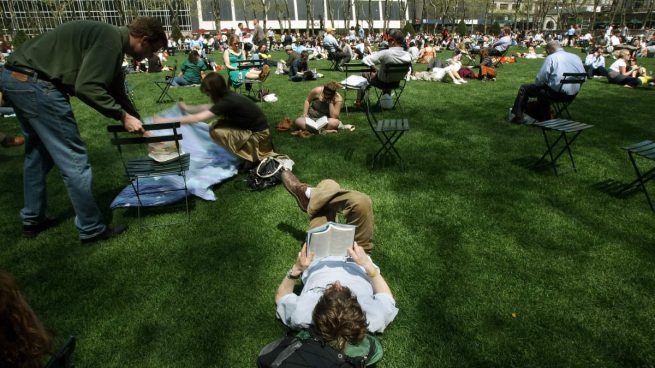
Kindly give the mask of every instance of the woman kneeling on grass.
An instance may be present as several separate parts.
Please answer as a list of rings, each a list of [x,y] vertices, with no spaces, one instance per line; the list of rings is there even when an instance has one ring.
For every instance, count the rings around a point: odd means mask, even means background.
[[[231,92],[228,87],[224,78],[219,74],[211,71],[201,82],[200,90],[212,100],[210,104],[190,106],[180,101],[178,105],[181,110],[190,114],[180,117],[165,118],[158,116],[153,117],[153,123],[179,122],[183,124],[191,124],[201,122],[208,122],[218,116],[224,116],[210,125],[209,133],[213,140],[230,151],[243,160],[241,169],[248,169],[254,167],[259,161],[274,154],[272,141],[266,117],[260,108],[250,99],[242,95]]]
[[[307,137],[317,130],[307,124],[307,118],[317,121],[322,118],[327,118],[327,124],[318,130],[332,133],[342,129],[354,130],[353,125],[344,125],[339,118],[340,113],[343,103],[343,99],[336,91],[342,87],[337,81],[331,81],[323,86],[316,87],[311,90],[304,103],[303,111],[303,115],[295,120],[295,124],[300,130],[296,134],[303,137]]]

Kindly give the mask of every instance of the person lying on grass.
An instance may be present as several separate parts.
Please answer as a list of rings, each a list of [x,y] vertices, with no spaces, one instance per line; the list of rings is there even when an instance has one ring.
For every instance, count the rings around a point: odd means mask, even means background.
[[[310,217],[310,227],[316,227],[335,220],[337,213],[342,213],[348,224],[355,225],[355,244],[348,251],[349,258],[330,256],[314,260],[313,252],[307,253],[305,243],[295,262],[279,286],[275,298],[277,309],[277,315],[284,324],[293,329],[307,328],[315,323],[315,308],[321,297],[327,293],[347,289],[357,301],[366,317],[367,328],[371,333],[382,332],[393,321],[398,312],[391,290],[368,254],[373,250],[373,213],[371,200],[366,194],[341,188],[339,184],[332,180],[323,180],[315,188],[301,182],[289,170],[284,170],[281,178],[286,189],[295,199],[301,210],[308,213]],[[304,286],[299,296],[293,290],[297,279],[301,279]],[[340,323],[336,317],[335,323]]]
[[[184,116],[167,118],[159,116],[153,116],[153,123],[179,122],[183,124],[191,124],[201,122],[208,122],[219,116],[223,117],[210,124],[209,132],[212,139],[218,144],[224,147],[243,160],[242,169],[248,169],[253,167],[263,159],[274,154],[272,141],[266,117],[260,108],[250,99],[242,95],[231,92],[228,87],[224,78],[219,73],[211,72],[202,80],[200,88],[201,92],[210,98],[211,103],[193,106],[180,102],[178,105],[181,110],[189,114]]]
[[[340,129],[354,130],[353,125],[344,125],[339,118],[341,109],[343,102],[343,98],[336,91],[342,87],[337,81],[331,81],[323,86],[319,86],[312,89],[304,102],[303,111],[303,115],[295,120],[295,124],[300,130],[300,135],[306,135],[311,133],[310,129],[314,130],[306,125],[306,118],[316,120],[327,116],[327,125],[320,131],[331,132],[335,132]]]

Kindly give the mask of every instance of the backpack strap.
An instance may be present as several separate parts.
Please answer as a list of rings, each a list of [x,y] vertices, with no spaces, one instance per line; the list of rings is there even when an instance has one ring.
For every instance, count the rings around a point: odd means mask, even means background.
[[[271,367],[276,368],[280,367],[282,363],[297,351],[304,343],[296,338],[294,338],[290,344],[283,350],[282,350],[271,364]]]

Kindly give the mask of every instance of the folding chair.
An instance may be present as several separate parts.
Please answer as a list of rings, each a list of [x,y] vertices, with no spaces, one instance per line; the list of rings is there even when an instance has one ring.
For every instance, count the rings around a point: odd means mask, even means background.
[[[258,79],[254,79],[244,78],[241,84],[237,86],[232,85],[235,90],[239,90],[242,95],[243,93],[242,87],[243,89],[245,87],[247,97],[251,97],[254,95],[256,100],[261,102],[263,99],[261,92],[263,88],[264,81]],[[237,67],[239,71],[254,68],[262,69],[265,64],[265,60],[261,59],[257,60],[239,60]],[[252,88],[257,85],[257,88]]]
[[[637,179],[625,187],[621,192],[627,192],[632,190],[636,187],[639,187],[643,191],[652,212],[655,212],[655,207],[654,207],[649,194],[645,185],[649,181],[655,177],[655,167],[644,173],[640,171],[635,160],[635,156],[639,156],[651,160],[655,160],[655,142],[647,140],[641,142],[623,147],[623,149],[627,151],[631,162],[637,176]]]
[[[366,64],[360,63],[344,63],[344,67],[347,81],[349,76],[356,75],[361,75],[361,73],[371,73],[374,69]],[[348,106],[347,102],[348,96],[348,91],[351,90],[357,91],[356,93],[367,88],[368,88],[368,84],[361,87],[344,85],[344,101],[343,103],[345,107],[347,114],[348,112]]]
[[[381,148],[373,155],[371,168],[375,168],[376,164],[385,157],[391,155],[396,157],[402,170],[404,165],[403,164],[402,158],[396,149],[395,145],[402,135],[409,130],[409,122],[407,118],[393,119],[377,119],[372,110],[369,95],[369,90],[364,95],[364,102],[366,105],[366,115],[368,123],[378,140],[381,144]]]
[[[155,81],[154,83],[157,85],[161,92],[156,102],[157,104],[163,103],[167,103],[175,101],[168,92],[172,84],[175,74],[176,68],[173,68],[171,75],[167,75],[164,81]]]
[[[543,134],[547,148],[543,155],[534,163],[533,167],[540,166],[542,162],[547,161],[546,164],[551,166],[557,176],[558,174],[556,164],[557,160],[561,157],[564,152],[568,152],[569,157],[574,171],[577,172],[576,166],[572,155],[571,146],[580,134],[585,130],[594,126],[592,125],[561,119],[552,119],[547,121],[524,124],[535,127],[540,128]],[[557,139],[551,143],[548,137],[549,130],[557,135]],[[558,144],[563,138],[563,147],[555,154],[555,150]],[[567,136],[567,134],[573,134],[572,138]]]
[[[576,93],[571,100],[565,101],[550,100],[551,106],[553,107],[554,113],[553,118],[562,118],[565,112],[566,118],[571,119],[571,116],[568,110],[568,106],[572,103],[577,95]],[[563,85],[572,84],[577,84],[581,86],[586,81],[587,77],[587,73],[563,73],[563,77],[560,82],[559,92],[562,92]]]
[[[75,349],[76,345],[76,336],[69,336],[67,340],[63,346],[55,353],[45,366],[45,368],[73,368],[74,366],[72,362],[72,355]]]
[[[402,112],[402,107],[400,104],[400,98],[406,86],[406,77],[412,67],[412,63],[407,63],[403,64],[386,64],[382,66],[383,74],[389,79],[393,80],[395,82],[388,82],[384,88],[380,88],[376,86],[372,86],[375,90],[378,100],[379,105],[379,100],[384,91],[382,90],[390,90],[394,92],[395,96],[392,108],[390,109],[395,109],[396,106],[400,106]]]
[[[185,203],[187,219],[190,217],[186,174],[189,169],[190,157],[189,153],[181,154],[180,141],[183,137],[178,131],[180,123],[147,124],[143,125],[144,130],[149,131],[165,130],[172,129],[172,134],[157,136],[143,137],[127,136],[125,127],[121,125],[109,125],[106,130],[114,135],[110,142],[117,147],[124,169],[125,175],[129,180],[138,202],[137,209],[139,220],[141,216],[141,210],[144,205],[141,196],[157,193],[163,193],[183,190],[185,194]],[[175,142],[177,157],[168,161],[159,162],[147,156],[141,157],[129,158],[125,146],[139,144],[159,143],[160,142]],[[161,176],[181,176],[184,183],[183,188],[160,191],[151,191],[143,187],[140,182],[145,178],[158,177]]]
[[[327,59],[330,63],[330,65],[329,69],[332,70],[337,70],[338,65],[338,61],[336,57],[334,52],[329,52],[328,55]]]

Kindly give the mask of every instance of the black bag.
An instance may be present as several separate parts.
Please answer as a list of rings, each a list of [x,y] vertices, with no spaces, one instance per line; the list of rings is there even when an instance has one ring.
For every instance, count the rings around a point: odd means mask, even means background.
[[[375,352],[375,343],[371,342],[369,351],[367,355],[362,357],[350,357],[336,350],[310,334],[308,338],[303,338],[298,336],[291,336],[280,339],[269,344],[263,348],[258,357],[257,365],[259,368],[298,367],[326,368],[337,367],[347,367],[351,368],[356,367],[365,368],[369,357],[373,356]]]
[[[290,160],[286,155],[278,155],[274,157],[268,157],[261,161],[256,168],[250,170],[247,182],[250,188],[257,191],[266,189],[272,187],[281,183],[281,179],[282,169],[284,168],[283,163],[286,160]]]

